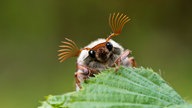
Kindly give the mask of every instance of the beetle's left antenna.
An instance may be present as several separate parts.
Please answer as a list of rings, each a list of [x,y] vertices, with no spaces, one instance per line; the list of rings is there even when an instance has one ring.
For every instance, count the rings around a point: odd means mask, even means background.
[[[62,41],[63,45],[58,46],[62,49],[58,50],[59,54],[58,53],[59,59],[59,61],[62,62],[71,57],[75,57],[79,55],[81,51],[77,46],[74,41],[71,40],[67,38],[64,39],[67,41]]]
[[[110,14],[109,19],[109,25],[113,32],[106,40],[107,41],[109,41],[111,38],[120,34],[125,24],[130,20],[128,16],[127,18],[127,15],[116,13],[118,14],[112,13],[114,14]]]

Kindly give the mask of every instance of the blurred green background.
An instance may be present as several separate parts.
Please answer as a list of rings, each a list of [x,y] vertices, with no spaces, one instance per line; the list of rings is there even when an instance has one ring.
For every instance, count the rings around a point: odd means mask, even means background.
[[[44,100],[44,96],[51,94],[55,95],[67,92],[74,91],[74,75],[76,58],[69,59],[63,63],[59,63],[57,59],[57,51],[61,41],[66,37],[72,39],[81,47],[100,37],[105,38],[109,35],[111,31],[108,25],[108,17],[110,13],[117,12],[122,12],[127,14],[132,20],[126,24],[121,35],[113,39],[125,47],[133,51],[133,55],[136,59],[139,66],[151,67],[165,78],[173,88],[175,88],[181,96],[188,100],[192,100],[192,40],[192,10],[190,0],[158,0],[154,1],[150,0],[141,1],[127,0],[110,0],[106,1],[102,0],[93,1],[89,0],[67,0],[5,0],[1,0],[0,3],[0,108],[33,108],[38,106],[40,100]]]

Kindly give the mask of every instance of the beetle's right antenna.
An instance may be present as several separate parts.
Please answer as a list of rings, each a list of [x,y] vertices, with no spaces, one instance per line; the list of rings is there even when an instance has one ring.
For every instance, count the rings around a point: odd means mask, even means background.
[[[71,57],[74,57],[79,55],[81,51],[77,46],[74,41],[71,40],[67,38],[66,39],[65,37],[66,41],[62,41],[63,45],[58,46],[62,49],[58,50],[59,54],[58,53],[59,59],[59,61],[62,62]]]
[[[109,25],[113,32],[106,40],[108,42],[111,38],[120,34],[124,25],[130,20],[129,17],[125,16],[127,15],[116,13],[118,14],[112,13],[114,14],[110,14],[109,19]]]

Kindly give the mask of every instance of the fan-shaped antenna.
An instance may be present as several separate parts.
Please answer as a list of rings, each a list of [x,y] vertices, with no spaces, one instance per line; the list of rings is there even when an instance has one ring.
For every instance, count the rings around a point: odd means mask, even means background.
[[[59,54],[58,53],[59,59],[59,61],[62,62],[71,57],[74,57],[79,55],[81,51],[77,46],[74,41],[71,40],[67,38],[64,39],[67,41],[62,41],[63,45],[58,46],[62,49],[58,50]]]
[[[120,34],[125,24],[130,20],[129,17],[126,17],[128,16],[123,14],[117,13],[118,14],[114,13],[112,14],[110,14],[109,19],[109,25],[113,32],[106,40],[107,41],[109,41],[111,38]]]

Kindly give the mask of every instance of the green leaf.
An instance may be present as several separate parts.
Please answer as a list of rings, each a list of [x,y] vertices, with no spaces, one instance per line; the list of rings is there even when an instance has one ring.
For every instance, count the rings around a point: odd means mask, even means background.
[[[115,108],[143,108],[180,108],[188,108],[192,107],[192,105],[187,104],[176,91],[172,88],[156,73],[152,69],[138,68],[130,68],[120,67],[117,72],[113,69],[109,69],[104,71],[97,75],[85,81],[82,85],[83,88],[80,91],[63,94],[64,95],[52,96],[53,95],[48,96],[47,100],[43,102],[41,108],[78,108],[106,108],[110,107]]]

